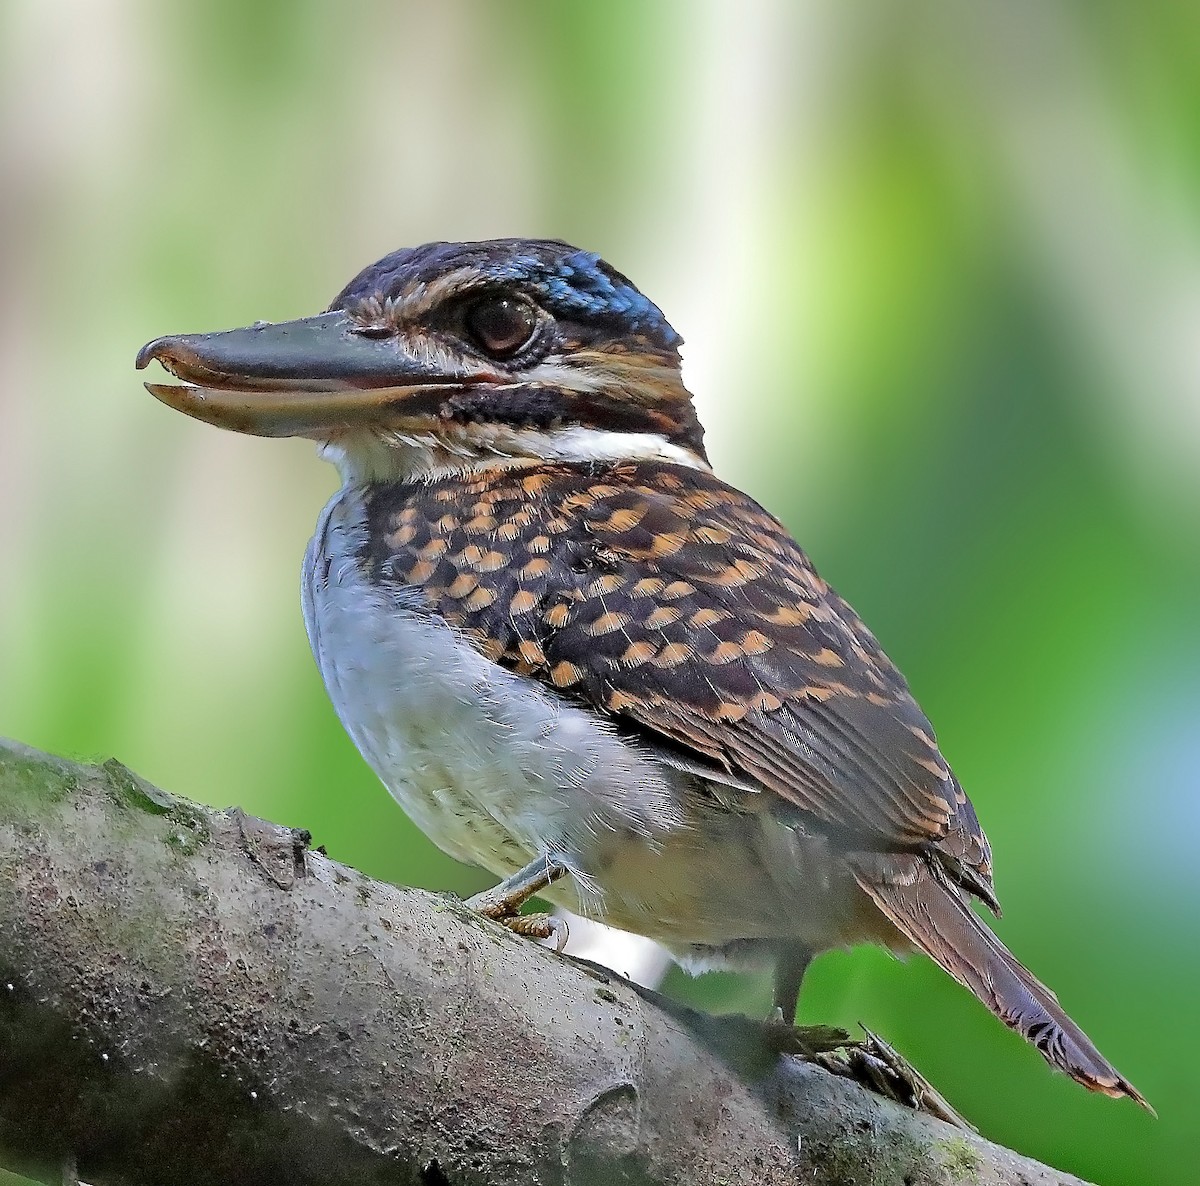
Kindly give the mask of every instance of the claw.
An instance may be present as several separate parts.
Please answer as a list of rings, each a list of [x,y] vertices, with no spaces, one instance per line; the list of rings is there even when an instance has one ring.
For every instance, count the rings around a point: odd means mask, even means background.
[[[871,1065],[863,1068],[872,1080],[881,1079],[880,1094],[890,1095],[899,1102],[971,1131],[978,1130],[959,1113],[932,1084],[891,1046],[860,1023],[866,1039],[851,1056],[852,1062],[856,1056]]]
[[[535,913],[498,919],[502,924],[517,934],[541,940],[553,939],[555,950],[560,953],[564,948],[569,938],[569,930],[565,921],[547,913]]]
[[[958,1112],[932,1084],[891,1046],[860,1023],[865,1037],[862,1041],[847,1042],[834,1052],[819,1052],[814,1061],[833,1073],[853,1079],[873,1091],[906,1107],[929,1114],[958,1127],[977,1132],[976,1128]]]
[[[466,905],[477,912],[500,923],[517,934],[539,939],[554,939],[556,950],[561,952],[567,943],[568,929],[565,921],[546,913],[520,914],[521,907],[531,898],[566,874],[566,868],[549,857],[540,857],[499,884],[468,899]]]

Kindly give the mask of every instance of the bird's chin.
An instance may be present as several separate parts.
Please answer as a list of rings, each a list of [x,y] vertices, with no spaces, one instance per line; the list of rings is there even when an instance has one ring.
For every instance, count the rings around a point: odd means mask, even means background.
[[[445,425],[409,421],[371,424],[335,429],[328,427],[310,434],[317,442],[319,455],[337,468],[344,484],[357,485],[428,480],[496,466],[502,467],[519,462],[520,458],[504,456],[446,430]]]

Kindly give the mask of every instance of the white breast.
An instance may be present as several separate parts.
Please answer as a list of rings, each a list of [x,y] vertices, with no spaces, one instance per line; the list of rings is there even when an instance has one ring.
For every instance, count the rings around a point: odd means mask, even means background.
[[[487,660],[440,619],[425,611],[418,590],[382,588],[366,581],[357,557],[366,537],[360,491],[346,486],[326,507],[306,556],[302,591],[306,623],[313,652],[341,721],[370,765],[416,824],[449,855],[506,876],[540,854],[554,855],[572,870],[585,898],[597,893],[606,863],[632,840],[649,854],[668,833],[681,826],[677,796],[670,795],[671,772],[627,743],[599,719]]]

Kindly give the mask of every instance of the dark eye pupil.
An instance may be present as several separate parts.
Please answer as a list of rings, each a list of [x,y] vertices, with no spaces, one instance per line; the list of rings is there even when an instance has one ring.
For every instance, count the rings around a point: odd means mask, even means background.
[[[508,357],[515,353],[530,340],[535,327],[535,319],[532,310],[522,302],[506,298],[487,298],[474,305],[467,314],[466,325],[471,335],[484,350],[495,357]]]

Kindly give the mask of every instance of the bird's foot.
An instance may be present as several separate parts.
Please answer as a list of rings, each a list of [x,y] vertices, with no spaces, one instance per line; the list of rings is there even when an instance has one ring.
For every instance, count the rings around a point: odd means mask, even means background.
[[[772,1015],[763,1025],[767,1043],[780,1054],[792,1054],[808,1060],[817,1060],[819,1056],[843,1050],[855,1044],[850,1034],[838,1027],[823,1025],[800,1026],[788,1023]]]
[[[540,857],[499,884],[468,899],[465,905],[478,913],[499,923],[517,934],[539,939],[555,939],[556,950],[561,951],[566,943],[569,931],[565,921],[546,913],[534,913],[523,915],[519,912],[526,902],[566,874],[566,868],[548,857]]]
[[[851,1078],[879,1094],[913,1110],[925,1112],[958,1127],[976,1131],[975,1127],[960,1114],[931,1083],[892,1047],[877,1035],[862,1025],[865,1039],[844,1044],[835,1052],[817,1051],[814,1061],[834,1073]]]
[[[548,913],[540,912],[495,919],[516,934],[540,940],[554,940],[554,950],[561,952],[569,939],[569,928],[564,920]]]

